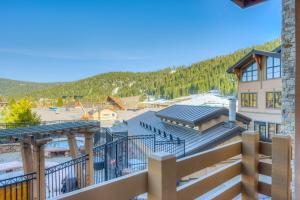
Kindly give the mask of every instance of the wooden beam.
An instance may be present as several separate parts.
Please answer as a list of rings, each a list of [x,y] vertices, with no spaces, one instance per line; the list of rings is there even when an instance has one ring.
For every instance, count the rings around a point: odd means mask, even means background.
[[[259,181],[258,184],[258,192],[267,196],[271,197],[271,185],[267,183]]]
[[[24,173],[26,174],[30,173],[34,171],[33,162],[33,151],[31,145],[32,144],[21,142],[21,152],[23,167]]]
[[[242,134],[242,198],[243,200],[254,199],[258,199],[258,171],[259,149],[259,133],[257,132],[247,132]]]
[[[212,200],[224,200],[233,199],[238,196],[241,192],[242,185],[241,182],[239,182],[235,184],[229,188],[225,190],[222,190],[221,193],[216,196],[213,197]]]
[[[67,133],[68,144],[69,146],[70,152],[72,159],[73,159],[77,158],[80,154],[78,148],[75,135],[71,133]]]
[[[272,143],[266,142],[265,142],[260,141],[259,144],[259,153],[264,155],[267,156],[272,156]]]
[[[233,163],[226,166],[212,173],[202,177],[199,179],[186,184],[177,188],[177,199],[180,200],[184,200],[195,199],[200,196],[206,193],[225,182],[241,174],[241,162],[239,161],[234,163]]]
[[[94,184],[94,163],[93,146],[93,134],[91,133],[85,133],[85,153],[88,154],[89,158],[88,162],[87,160],[86,176],[87,180],[87,184],[90,185]]]
[[[291,140],[290,136],[282,136],[277,135],[273,136],[272,141],[273,145],[272,150],[273,157],[272,158],[272,199],[275,200],[290,200],[292,196],[291,195],[291,144]]]
[[[45,189],[46,189],[45,180],[45,165],[44,146],[42,145],[35,145],[33,146],[34,162],[34,169],[36,173],[36,178],[34,181],[34,198],[39,200],[43,200],[46,198],[46,194]]]
[[[65,200],[92,200],[96,199],[111,200],[130,199],[134,199],[136,196],[147,192],[147,179],[148,175],[147,171],[143,171],[128,175],[118,178],[99,184],[94,185],[69,193],[56,197],[56,199]]]
[[[267,176],[271,176],[272,174],[272,164],[264,162],[262,162],[260,161],[258,166],[258,170],[259,174],[265,175]]]
[[[219,163],[233,157],[238,155],[241,154],[241,143],[242,145],[241,141],[237,142],[219,147],[206,151],[190,156],[178,160],[176,169],[177,171],[177,178],[181,178],[188,175],[206,168]]]

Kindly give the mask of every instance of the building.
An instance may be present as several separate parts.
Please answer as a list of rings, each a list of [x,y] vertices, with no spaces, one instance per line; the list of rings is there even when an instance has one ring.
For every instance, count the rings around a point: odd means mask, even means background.
[[[109,109],[102,109],[99,115],[99,111],[95,110],[90,111],[89,113],[90,119],[94,120],[107,121],[112,121],[117,120],[117,113]]]
[[[185,141],[185,154],[188,155],[214,147],[224,143],[241,134],[250,123],[251,119],[241,114],[236,114],[236,122],[232,124],[229,121],[229,109],[221,107],[198,106],[184,105],[174,105],[156,112],[152,111],[146,112],[131,119],[126,122],[129,135],[142,135],[155,134],[158,140],[164,140]],[[123,126],[121,130],[125,130]],[[112,131],[114,131],[113,127]]]
[[[268,140],[275,134],[280,132],[281,120],[281,103],[282,81],[281,77],[282,73],[281,62],[281,48],[278,48],[270,52],[265,51],[253,50],[228,69],[227,73],[232,73],[236,75],[238,79],[238,111],[243,114],[249,117],[253,120],[249,127],[249,128],[260,132],[261,137]]]
[[[121,99],[117,97],[113,96],[107,96],[105,103],[104,108],[107,108],[113,110],[126,110],[126,109]]]

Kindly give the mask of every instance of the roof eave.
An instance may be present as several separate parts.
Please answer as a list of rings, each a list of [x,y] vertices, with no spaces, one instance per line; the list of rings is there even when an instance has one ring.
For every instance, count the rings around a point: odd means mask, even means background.
[[[231,0],[240,7],[244,9],[245,8],[256,5],[256,4],[261,3],[267,0],[250,0],[252,1],[246,0]]]

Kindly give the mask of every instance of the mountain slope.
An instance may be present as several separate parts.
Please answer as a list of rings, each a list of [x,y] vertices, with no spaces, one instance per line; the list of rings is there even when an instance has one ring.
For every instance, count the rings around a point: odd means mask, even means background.
[[[0,96],[21,96],[26,95],[38,90],[44,90],[54,86],[58,84],[56,83],[37,83],[33,82],[19,81],[1,78],[0,79]]]
[[[226,71],[229,67],[254,48],[262,50],[272,50],[280,45],[280,40],[275,40],[264,44],[240,50],[228,55],[220,56],[193,64],[189,66],[184,66],[173,68],[167,68],[163,70],[152,72],[135,73],[133,72],[116,72],[101,74],[82,80],[57,85],[44,88],[38,91],[36,90],[29,94],[34,98],[40,98],[44,97],[51,98],[55,98],[66,95],[71,96],[75,95],[84,96],[85,99],[96,100],[107,95],[129,96],[151,94],[168,98],[174,98],[185,95],[207,91],[213,89],[219,89],[224,94],[229,94],[236,89],[236,85],[235,76],[227,74]]]

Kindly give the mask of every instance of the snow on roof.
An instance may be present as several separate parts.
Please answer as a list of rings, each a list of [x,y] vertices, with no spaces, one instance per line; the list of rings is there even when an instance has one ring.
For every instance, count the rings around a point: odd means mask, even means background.
[[[214,106],[229,107],[229,101],[227,97],[218,96],[213,93],[204,93],[206,94],[202,94],[192,95],[190,100],[182,101],[175,104],[179,105],[193,105],[200,106],[198,105]]]
[[[0,171],[14,170],[17,169],[22,168],[22,162],[18,161],[9,161],[11,162],[1,163],[0,166]]]

